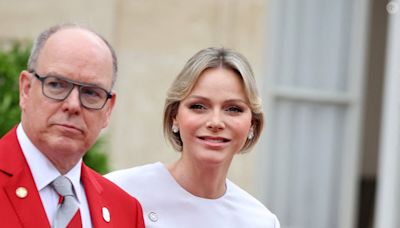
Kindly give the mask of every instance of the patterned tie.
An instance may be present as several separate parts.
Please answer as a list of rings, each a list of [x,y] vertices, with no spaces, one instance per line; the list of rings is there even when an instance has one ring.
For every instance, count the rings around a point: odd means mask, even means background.
[[[59,195],[63,196],[63,200],[61,204],[59,206],[57,211],[56,216],[53,222],[53,226],[51,227],[58,228],[65,228],[69,223],[76,213],[79,208],[78,204],[74,196],[72,185],[72,184],[70,180],[64,176],[58,176],[52,183],[53,188],[54,188]]]

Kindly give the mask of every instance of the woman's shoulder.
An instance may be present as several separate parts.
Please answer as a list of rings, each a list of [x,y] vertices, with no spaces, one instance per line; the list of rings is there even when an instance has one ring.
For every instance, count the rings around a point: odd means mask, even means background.
[[[117,170],[112,172],[105,175],[105,177],[118,185],[123,188],[128,188],[132,185],[135,187],[140,186],[144,183],[149,183],[153,179],[157,179],[163,169],[164,165],[160,162],[155,163],[147,164],[146,165],[134,167],[126,169]]]
[[[266,206],[253,196],[243,189],[228,179],[227,182],[228,194],[225,196],[233,201],[233,203],[240,207],[242,212],[244,213],[248,212],[249,217],[260,218],[264,218],[268,220],[268,224],[274,224],[274,227],[279,227],[279,222],[277,219],[276,215],[271,212]]]

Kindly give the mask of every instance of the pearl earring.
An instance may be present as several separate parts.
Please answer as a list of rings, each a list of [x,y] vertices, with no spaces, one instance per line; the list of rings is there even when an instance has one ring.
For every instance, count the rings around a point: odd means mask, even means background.
[[[252,140],[254,137],[254,132],[253,128],[251,128],[248,134],[248,138],[247,136],[248,140]]]
[[[172,128],[171,128],[173,133],[178,133],[179,132],[179,128],[175,125],[173,125]]]

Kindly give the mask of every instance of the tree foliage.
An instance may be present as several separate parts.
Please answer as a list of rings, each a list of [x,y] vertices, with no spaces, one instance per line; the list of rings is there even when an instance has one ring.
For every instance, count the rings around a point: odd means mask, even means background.
[[[0,50],[0,136],[4,135],[7,132],[17,123],[20,121],[19,95],[19,91],[18,84],[19,74],[21,70],[26,68],[26,64],[29,56],[29,45],[25,45],[25,46],[20,43],[13,43],[9,50]]]
[[[13,127],[20,122],[19,92],[19,75],[21,71],[27,68],[27,62],[29,57],[31,45],[30,43],[14,42],[11,45],[0,48],[0,138],[8,132]],[[84,157],[84,160],[86,164],[98,172],[103,174],[109,171],[106,154],[103,151],[105,144],[104,139],[100,138]]]

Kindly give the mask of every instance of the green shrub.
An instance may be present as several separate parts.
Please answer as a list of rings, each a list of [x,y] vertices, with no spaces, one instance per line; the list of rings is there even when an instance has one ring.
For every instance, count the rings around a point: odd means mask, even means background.
[[[20,122],[19,93],[19,73],[26,68],[30,52],[31,44],[19,42],[14,42],[8,47],[4,47],[0,48],[0,138],[8,132],[13,127]],[[109,171],[106,154],[103,152],[105,144],[104,139],[100,138],[84,157],[84,160],[86,164],[98,172],[103,174]]]
[[[19,74],[21,70],[26,68],[26,64],[29,56],[29,49],[30,45],[23,45],[19,43],[13,43],[9,50],[0,50],[0,136],[4,135],[7,132],[17,123],[20,122],[19,93],[19,89],[18,84]]]

